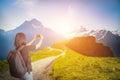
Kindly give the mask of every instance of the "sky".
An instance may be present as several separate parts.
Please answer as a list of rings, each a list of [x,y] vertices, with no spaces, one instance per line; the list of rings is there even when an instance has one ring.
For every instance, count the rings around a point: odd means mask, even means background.
[[[0,29],[2,29],[6,31],[13,29],[14,29],[20,25],[26,20],[30,20],[34,18],[35,18],[42,22],[43,25],[59,32],[62,33],[68,32],[78,28],[81,26],[85,27],[89,29],[104,29],[113,30],[120,29],[120,0],[0,0]]]

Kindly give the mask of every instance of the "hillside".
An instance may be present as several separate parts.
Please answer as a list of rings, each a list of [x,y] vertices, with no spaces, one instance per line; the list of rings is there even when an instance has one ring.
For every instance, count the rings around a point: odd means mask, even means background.
[[[54,63],[52,71],[50,74],[50,76],[51,80],[119,80],[120,78],[120,58],[102,57],[88,57],[75,52],[76,51],[70,50],[72,49],[65,48],[66,50],[66,55],[63,57],[58,58]]]
[[[91,36],[86,36],[88,37],[76,37],[72,39],[67,43],[66,42],[66,46],[75,51],[79,53],[87,56],[100,57],[113,57],[114,56],[111,50],[108,46],[105,46],[105,45],[101,43],[96,41],[95,37]]]
[[[61,50],[64,51],[66,51],[66,55],[57,59],[54,63],[52,68],[51,72],[48,73],[51,80],[119,80],[120,78],[119,73],[120,75],[120,58],[102,57],[88,57],[78,53],[64,46],[64,47],[58,49],[49,47],[43,48],[43,49],[36,52],[34,52],[31,54],[31,58],[34,62],[41,59],[52,56],[59,55]],[[8,67],[6,62],[1,61],[0,64],[1,71],[0,72],[0,79],[8,80],[8,78],[10,78],[9,80],[17,80],[12,78],[11,78],[7,70],[8,70]],[[58,46],[60,45],[55,45]]]
[[[57,48],[63,49],[62,48],[66,47],[70,48],[70,49],[75,51],[79,53],[80,54],[87,55],[85,56],[99,57],[113,57],[114,56],[112,50],[111,51],[110,47],[106,46],[103,44],[99,42],[97,42],[95,37],[93,36],[88,36],[84,37],[75,37],[71,39],[66,40],[59,42],[56,43],[52,45],[52,47]]]
[[[105,29],[101,29],[95,30],[94,29],[90,30],[84,27],[79,27],[81,28],[77,29],[70,33],[69,34],[70,37],[76,37],[74,36],[79,37],[77,36],[81,37],[79,36],[83,37],[86,36],[94,36],[98,42],[99,42],[109,47],[112,51],[114,55],[114,56],[119,57],[120,57],[120,33],[119,35],[120,30],[119,29],[115,31],[110,31]]]

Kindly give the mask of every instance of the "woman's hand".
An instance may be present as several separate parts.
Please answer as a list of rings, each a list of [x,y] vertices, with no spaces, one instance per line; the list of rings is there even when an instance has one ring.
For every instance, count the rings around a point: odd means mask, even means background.
[[[37,45],[36,44],[36,49],[38,49],[41,45],[43,40],[43,36],[40,34],[35,36],[37,37],[36,38],[40,39]]]
[[[41,34],[37,34],[33,36],[35,37],[28,43],[26,44],[28,45],[32,45],[33,42],[37,39],[42,39],[40,41],[44,40],[43,39],[43,36]],[[40,44],[40,43],[39,42],[39,44]]]
[[[36,39],[43,39],[43,36],[41,34],[37,34],[33,37]]]
[[[41,34],[39,35],[40,39],[43,39],[43,36]]]

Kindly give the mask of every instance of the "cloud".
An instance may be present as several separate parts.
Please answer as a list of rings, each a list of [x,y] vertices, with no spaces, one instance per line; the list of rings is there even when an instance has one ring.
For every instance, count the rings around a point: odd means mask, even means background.
[[[28,19],[30,19],[36,16],[35,9],[37,1],[38,0],[16,0],[14,4],[17,6],[21,7],[27,11],[23,13],[26,13],[28,17]]]
[[[17,5],[31,6],[34,5],[36,0],[16,0],[15,3]]]

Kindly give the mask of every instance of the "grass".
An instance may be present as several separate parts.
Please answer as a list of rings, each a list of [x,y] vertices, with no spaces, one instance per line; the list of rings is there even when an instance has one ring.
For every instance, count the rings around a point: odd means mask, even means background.
[[[62,53],[60,52],[62,51],[57,50],[59,49],[54,49],[50,47],[45,47],[47,48],[44,48],[41,50],[34,52],[31,53],[31,60],[32,62],[45,58],[52,56],[56,56]]]
[[[60,49],[66,51],[66,55],[59,58],[54,62],[52,72],[49,73],[50,77],[51,80],[120,80],[120,58],[109,57],[105,58],[101,57],[89,57],[82,55],[67,48],[64,48],[64,50],[62,46],[62,49]],[[58,49],[47,47],[41,50],[34,52],[31,53],[31,58],[32,62],[48,57],[53,56],[59,55],[62,52]],[[2,61],[0,61],[0,71],[7,70],[8,70],[8,65],[6,60]]]
[[[5,60],[0,60],[0,72],[3,71],[8,70],[8,66],[9,68],[7,61]]]
[[[108,58],[89,57],[81,55],[71,50],[66,48],[67,51],[65,56],[63,57],[58,58],[54,63],[52,72],[49,74],[51,79],[52,80],[120,80],[120,58],[114,58],[108,57]]]

